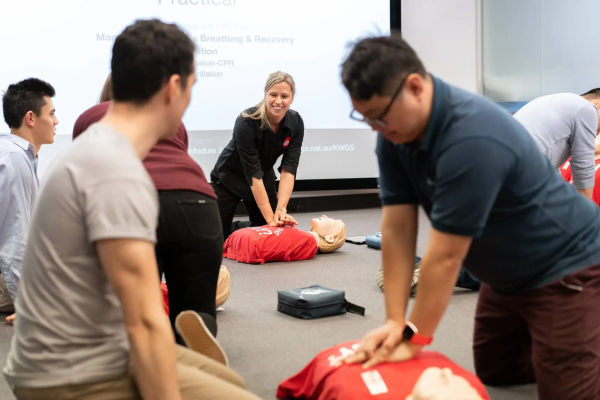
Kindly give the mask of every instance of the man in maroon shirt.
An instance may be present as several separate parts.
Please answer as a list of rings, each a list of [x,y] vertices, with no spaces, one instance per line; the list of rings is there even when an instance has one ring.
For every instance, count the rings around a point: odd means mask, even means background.
[[[216,319],[216,309],[215,304],[217,283],[222,259],[223,245],[223,236],[219,212],[214,191],[206,179],[202,169],[188,154],[188,135],[183,122],[173,137],[157,142],[143,162],[159,193],[160,211],[157,235],[156,255],[160,274],[164,273],[168,285],[171,325],[175,328],[175,319],[180,312],[187,310],[197,311],[204,319]],[[108,101],[91,107],[78,118],[74,126],[73,135],[74,140],[91,125],[99,121],[106,113],[110,105]],[[211,332],[216,336],[216,324],[212,321],[205,321]],[[181,339],[176,332],[177,342],[182,343]]]

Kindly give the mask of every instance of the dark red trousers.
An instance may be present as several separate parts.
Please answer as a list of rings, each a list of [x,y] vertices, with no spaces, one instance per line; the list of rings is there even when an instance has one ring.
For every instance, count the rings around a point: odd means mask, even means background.
[[[600,400],[600,266],[593,266],[565,277],[558,281],[538,289],[517,295],[505,295],[497,293],[487,285],[482,285],[476,312],[474,339],[474,357],[477,374],[484,383],[493,386],[512,385],[538,382],[539,400]]]

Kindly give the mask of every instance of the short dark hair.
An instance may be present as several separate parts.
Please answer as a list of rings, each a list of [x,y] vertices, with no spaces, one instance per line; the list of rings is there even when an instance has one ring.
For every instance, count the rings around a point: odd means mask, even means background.
[[[424,77],[427,73],[421,61],[414,50],[402,38],[399,32],[394,32],[389,36],[371,37],[360,40],[354,44],[351,52],[342,65],[342,82],[352,98],[359,100],[368,100],[374,95],[391,95],[395,88],[391,85],[395,82],[399,82],[411,73],[418,73]]]
[[[600,88],[594,88],[596,89],[592,89],[585,93],[580,96],[582,96],[587,98],[596,99],[600,98]]]
[[[54,97],[55,91],[53,87],[48,83],[42,80],[35,78],[28,78],[17,83],[9,85],[2,98],[4,118],[9,127],[13,129],[19,129],[26,114],[30,111],[34,112],[36,116],[40,116],[42,108],[46,105],[45,96]]]
[[[111,68],[113,97],[115,101],[143,104],[149,101],[166,83],[173,74],[180,74],[183,88],[187,85],[187,78],[192,75],[195,49],[195,43],[177,25],[165,23],[157,19],[139,20],[129,26],[116,38],[112,52]]]

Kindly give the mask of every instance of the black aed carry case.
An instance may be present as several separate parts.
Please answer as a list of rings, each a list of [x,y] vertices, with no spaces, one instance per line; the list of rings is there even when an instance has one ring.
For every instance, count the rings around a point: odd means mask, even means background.
[[[319,285],[314,285],[309,287],[280,291],[278,291],[278,311],[291,316],[302,319],[311,319],[344,314],[347,312],[358,314],[364,316],[366,312],[364,308],[346,301],[344,291],[337,290],[323,287]]]

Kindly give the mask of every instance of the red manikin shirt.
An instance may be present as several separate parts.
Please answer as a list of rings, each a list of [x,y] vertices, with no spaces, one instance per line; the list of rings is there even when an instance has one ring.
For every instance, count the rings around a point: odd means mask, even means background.
[[[304,369],[294,376],[282,382],[278,387],[277,396],[280,400],[288,398],[314,400],[361,400],[365,399],[388,400],[402,400],[412,393],[413,389],[422,373],[429,367],[450,368],[454,374],[465,378],[473,388],[477,390],[482,399],[489,400],[490,398],[480,380],[473,374],[460,367],[441,354],[429,351],[422,351],[414,359],[400,363],[386,363],[370,369],[366,370],[359,364],[350,365],[342,364],[341,360],[354,352],[360,341],[351,341],[333,347],[318,354]]]
[[[595,161],[596,168],[595,166],[595,181],[593,194],[592,198],[595,203],[600,207],[600,159]],[[572,184],[573,182],[570,160],[569,158],[559,169],[561,174],[564,180]]]
[[[285,261],[286,262],[312,259],[317,252],[318,248],[317,242],[312,234],[293,227],[272,227],[267,225],[260,227],[243,228],[232,233],[230,237],[226,240],[223,247],[224,251],[223,256],[241,262],[251,264],[263,264],[267,262]]]

